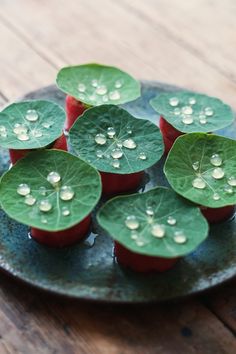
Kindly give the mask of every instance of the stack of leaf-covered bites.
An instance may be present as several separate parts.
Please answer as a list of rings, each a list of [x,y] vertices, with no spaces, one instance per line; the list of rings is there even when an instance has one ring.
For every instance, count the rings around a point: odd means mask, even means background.
[[[57,76],[57,84],[60,89],[67,94],[66,99],[66,111],[67,115],[66,130],[69,130],[75,121],[84,111],[90,107],[106,104],[122,104],[134,100],[140,96],[140,83],[124,71],[114,67],[97,64],[84,64],[84,65],[64,67],[60,70]]]
[[[229,106],[217,98],[191,92],[179,91],[181,92],[161,93],[150,101],[151,106],[159,113],[160,117],[159,125],[162,133],[165,145],[165,152],[168,153],[177,137],[186,133],[201,132],[210,133],[228,126],[233,122],[234,118],[233,112]]]
[[[103,193],[107,195],[122,193],[137,189],[142,181],[145,170],[155,164],[161,157],[163,153],[163,144],[161,135],[158,127],[149,121],[135,118],[125,110],[114,105],[100,105],[100,106],[88,109],[82,116],[77,119],[69,133],[69,141],[75,154],[93,166],[101,173]]]
[[[0,146],[9,149],[9,153],[11,161],[14,164],[19,159],[26,155],[29,151],[44,148],[51,148],[51,147],[63,150],[67,150],[67,146],[66,139],[63,133],[63,128],[65,120],[65,113],[63,109],[53,102],[42,100],[32,100],[30,101],[26,101],[14,103],[6,107],[0,114]]]
[[[41,243],[51,246],[61,247],[71,245],[84,237],[89,231],[91,219],[90,214],[100,199],[101,191],[101,186],[100,177],[97,171],[90,165],[69,153],[57,150],[43,150],[28,154],[26,157],[20,160],[7,172],[2,176],[0,187],[0,197],[3,210],[12,218],[19,222],[31,226],[31,236]]]

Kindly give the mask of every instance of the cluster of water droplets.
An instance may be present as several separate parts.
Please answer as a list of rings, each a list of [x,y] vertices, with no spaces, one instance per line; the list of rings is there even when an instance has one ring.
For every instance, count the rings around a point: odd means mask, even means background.
[[[187,242],[187,238],[182,230],[175,230],[170,233],[168,230],[169,226],[173,227],[177,224],[177,220],[174,216],[170,215],[166,218],[165,223],[157,223],[155,219],[155,209],[151,206],[147,206],[145,211],[146,215],[146,222],[149,226],[149,231],[153,237],[159,239],[163,239],[171,235],[174,242],[178,244],[183,244]],[[143,216],[141,220],[136,216],[132,214],[129,214],[124,221],[125,225],[130,231],[130,238],[135,242],[137,246],[143,246],[147,245],[150,241],[140,229],[140,225],[143,220]]]
[[[47,190],[45,186],[39,187],[38,192],[40,196],[38,199],[33,195],[31,193],[31,189],[29,185],[25,183],[19,184],[17,188],[17,192],[20,196],[24,197],[24,203],[31,207],[35,205],[43,214],[41,218],[41,223],[47,223],[48,221],[45,215],[53,209],[53,205],[49,198],[47,198],[47,192],[53,193],[58,191],[60,200],[64,202],[69,202],[75,197],[75,193],[72,187],[68,185],[63,185],[61,177],[59,173],[55,171],[50,171],[46,178],[53,188],[53,191],[51,188]],[[61,214],[66,217],[70,215],[70,210],[67,205],[63,203],[61,209]]]
[[[107,128],[106,133],[100,133],[96,134],[94,139],[97,145],[101,147],[104,146],[104,151],[99,148],[95,151],[96,157],[100,159],[104,158],[109,159],[112,166],[118,170],[121,166],[121,160],[125,153],[125,150],[133,150],[137,148],[137,145],[135,141],[131,136],[133,132],[131,127],[127,126],[126,130],[127,136],[125,139],[121,139],[117,138],[116,134],[116,130],[111,126]],[[137,158],[143,161],[147,159],[146,153],[141,151],[138,154]],[[108,143],[112,140],[114,146],[108,153],[106,148]]]
[[[81,82],[78,83],[77,90],[78,90],[80,99],[83,100],[87,97],[85,96],[88,95],[90,101],[95,101],[98,97],[101,98],[104,103],[106,103],[109,101],[116,101],[120,99],[121,97],[120,89],[123,87],[123,80],[116,80],[114,83],[112,90],[109,90],[107,86],[105,84],[101,84],[98,80],[94,79],[93,78],[89,84],[85,84]],[[92,95],[89,95],[91,91],[91,87],[93,92]]]
[[[176,97],[171,97],[169,100],[169,104],[173,109],[173,114],[181,117],[181,121],[186,125],[190,125],[197,121],[202,125],[206,124],[208,118],[213,116],[214,115],[214,111],[213,110],[210,106],[206,107],[202,107],[200,111],[198,110],[194,111],[194,106],[197,102],[195,98],[191,96],[188,100],[187,104],[182,102]]]
[[[214,180],[221,180],[226,177],[225,172],[222,166],[223,164],[223,160],[220,154],[214,153],[210,158],[209,160],[211,165],[212,165],[211,176]],[[196,172],[197,176],[193,179],[192,184],[193,187],[197,189],[204,189],[207,187],[207,183],[203,177],[202,176],[200,170],[200,163],[199,161],[195,161],[192,165],[193,170]],[[236,187],[236,176],[229,176],[227,179],[226,183],[221,192],[230,195],[228,194],[232,194],[235,192],[234,187]],[[220,193],[214,192],[212,196],[213,199],[217,201],[221,199]]]

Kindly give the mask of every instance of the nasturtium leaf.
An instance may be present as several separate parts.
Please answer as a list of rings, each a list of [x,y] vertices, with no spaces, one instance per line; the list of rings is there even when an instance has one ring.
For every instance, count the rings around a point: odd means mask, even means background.
[[[100,197],[101,191],[101,186],[100,177],[98,173],[94,168],[78,158],[66,152],[58,150],[45,150],[33,152],[17,162],[11,169],[2,176],[0,187],[0,201],[5,212],[12,218],[21,223],[44,230],[53,231],[63,230],[69,228],[83,220],[93,209],[96,205]],[[48,174],[54,171],[55,185],[48,181]],[[18,187],[22,189],[23,194],[28,193],[27,188],[30,188],[30,197],[20,195],[17,191]],[[39,210],[42,209],[51,209],[46,211]],[[27,206],[26,202],[33,204]]]
[[[79,100],[89,106],[95,106],[103,104],[122,104],[134,100],[140,96],[140,83],[124,71],[114,67],[101,65],[92,63],[83,65],[65,67],[60,70],[57,76],[57,85],[61,90]]]
[[[69,133],[69,141],[73,151],[77,155],[82,159],[89,163],[100,171],[121,174],[128,174],[141,171],[155,164],[161,157],[163,153],[163,143],[159,128],[148,120],[138,119],[134,117],[125,110],[114,105],[101,105],[87,110],[77,120],[72,127]]]
[[[164,172],[172,188],[178,193],[184,197],[200,205],[213,208],[217,208],[236,204],[236,141],[231,139],[211,134],[199,133],[191,133],[179,137],[174,144],[167,158],[164,169]]]
[[[98,224],[114,239],[133,252],[146,255],[168,258],[172,258],[182,256],[195,250],[201,242],[205,240],[208,234],[208,224],[198,208],[188,201],[181,197],[171,190],[163,187],[158,187],[145,193],[116,197],[107,202],[99,211],[97,215]],[[139,226],[132,230],[127,225],[127,220],[135,217],[136,225],[133,222],[132,226]]]
[[[50,101],[42,100],[31,100],[29,101],[25,101],[14,103],[6,107],[0,114],[0,146],[4,148],[13,149],[35,149],[47,146],[53,142],[62,135],[65,118],[65,111],[58,105]]]
[[[198,132],[212,132],[230,125],[234,120],[234,115],[229,105],[226,104],[219,99],[202,94],[198,94],[193,92],[179,91],[180,92],[162,93],[150,101],[151,106],[166,120],[174,127],[181,132],[185,133]]]

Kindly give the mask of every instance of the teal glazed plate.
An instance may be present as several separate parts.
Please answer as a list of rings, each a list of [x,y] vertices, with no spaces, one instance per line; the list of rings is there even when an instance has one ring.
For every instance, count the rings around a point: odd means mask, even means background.
[[[29,237],[29,228],[12,220],[0,209],[0,267],[15,277],[41,289],[72,298],[121,303],[143,303],[175,299],[200,292],[220,284],[236,276],[236,218],[231,220],[211,227],[210,236],[195,252],[181,259],[174,268],[163,273],[137,274],[119,266],[114,258],[112,240],[103,232],[99,228],[95,221],[95,216],[91,232],[87,239],[77,245],[62,249],[53,249],[39,244]],[[149,100],[162,92],[180,90],[179,88],[156,82],[142,82],[142,97],[133,102],[122,106],[136,117],[148,119],[156,123],[159,115],[149,106]],[[153,167],[147,170],[145,179],[139,191],[145,191],[157,185],[168,185],[162,172],[164,158]],[[28,94],[25,99],[50,99],[64,106],[65,95],[54,86],[50,86]],[[0,173],[2,174],[9,166],[8,152],[0,150]],[[219,134],[236,139],[236,122],[226,129],[216,132]]]

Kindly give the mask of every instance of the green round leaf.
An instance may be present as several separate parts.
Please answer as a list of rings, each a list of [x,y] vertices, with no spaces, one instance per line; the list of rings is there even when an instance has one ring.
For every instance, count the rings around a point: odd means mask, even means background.
[[[33,100],[29,101],[25,101],[14,103],[6,107],[0,114],[0,147],[11,149],[35,149],[47,146],[53,142],[62,135],[65,118],[65,112],[60,106],[50,101],[42,100]],[[26,134],[20,137],[19,131],[15,130],[17,126],[26,131]],[[34,120],[29,120],[26,118],[31,110],[35,116]],[[25,135],[29,138],[26,139]]]
[[[111,237],[133,252],[150,256],[157,256],[167,258],[172,258],[182,256],[195,250],[203,240],[205,240],[208,234],[208,224],[198,208],[189,202],[185,200],[168,188],[158,187],[145,193],[126,196],[117,197],[107,202],[98,212],[97,219],[101,227],[108,232]],[[126,219],[131,216],[135,216],[139,224],[138,228],[133,231],[126,226]],[[160,238],[154,236],[153,232],[159,225],[164,231],[164,235]],[[185,242],[178,244],[175,240],[177,236],[179,241],[185,237]]]
[[[210,134],[198,133],[191,133],[179,137],[174,144],[167,158],[164,169],[164,172],[170,184],[175,191],[184,197],[200,205],[213,208],[217,208],[236,204],[236,141],[226,138]],[[194,180],[198,188],[194,187]],[[211,157],[216,154],[215,158]],[[196,180],[197,177],[201,180]]]
[[[114,105],[101,105],[87,110],[76,120],[69,133],[69,141],[75,154],[92,165],[100,171],[121,174],[129,174],[144,170],[157,162],[161,157],[163,153],[163,143],[159,128],[148,120],[138,119],[134,117],[125,110]],[[101,133],[106,141],[104,145],[99,145],[96,141],[96,136]],[[128,138],[128,142],[137,146],[131,149],[123,146],[127,143]],[[114,129],[115,134],[113,138],[109,138],[109,129]],[[119,165],[119,167],[114,167],[114,162]],[[118,153],[119,158],[115,158],[116,154],[114,152]]]
[[[60,70],[57,76],[57,84],[60,89],[66,93],[74,97],[89,106],[95,106],[103,104],[122,104],[134,100],[140,96],[140,83],[124,71],[119,70],[118,68],[96,64],[84,64],[86,65],[64,67]]]
[[[185,133],[198,132],[212,132],[230,125],[234,120],[234,115],[229,105],[223,103],[220,99],[202,94],[199,94],[191,92],[179,91],[181,92],[162,93],[150,101],[151,106],[174,127],[181,132]]]
[[[93,209],[99,200],[101,192],[101,186],[100,177],[98,173],[95,169],[78,158],[66,152],[58,150],[43,150],[30,153],[27,157],[20,160],[7,172],[3,175],[0,185],[0,201],[5,212],[12,218],[21,223],[35,227],[42,230],[55,231],[63,230],[69,228],[83,220]],[[18,194],[17,189],[20,184],[25,184],[29,186],[31,196],[36,199],[35,203],[31,206],[26,204],[26,197]],[[62,186],[67,186],[71,187],[74,194],[72,199],[67,200],[61,199],[60,194],[63,190]],[[50,172],[57,172],[62,179],[54,185],[47,180],[47,177]],[[46,212],[40,210],[40,204],[42,200],[46,200],[51,204],[52,208]]]

